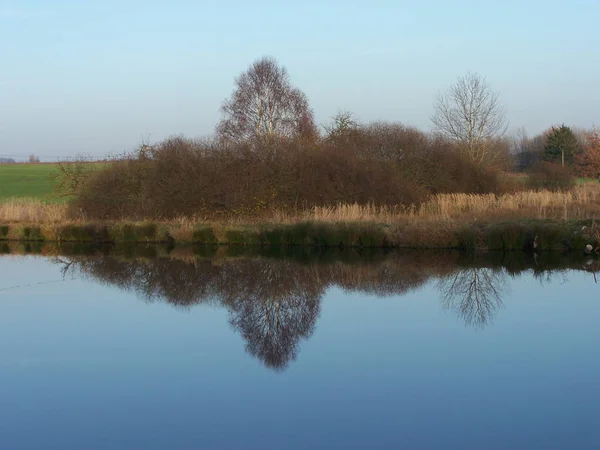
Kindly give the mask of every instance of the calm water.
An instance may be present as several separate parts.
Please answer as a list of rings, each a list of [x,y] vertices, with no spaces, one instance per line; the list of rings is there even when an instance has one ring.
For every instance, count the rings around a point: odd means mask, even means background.
[[[467,256],[449,253],[419,253],[302,255],[287,259],[251,256],[203,258],[182,250],[169,257],[134,259],[131,254],[94,254],[87,256],[0,256],[0,449],[316,449],[600,449],[600,286],[594,282],[600,262],[577,255],[509,255]]]

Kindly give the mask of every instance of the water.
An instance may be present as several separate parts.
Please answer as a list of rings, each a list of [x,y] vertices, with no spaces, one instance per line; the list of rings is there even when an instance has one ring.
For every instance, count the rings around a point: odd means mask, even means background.
[[[218,253],[204,258],[179,249],[167,257],[136,259],[131,252],[77,256],[0,256],[0,447],[4,449],[248,449],[442,449],[600,449],[600,368],[599,285],[594,282],[599,261],[579,255],[463,255],[452,253],[299,254],[287,259],[242,255],[231,259]]]

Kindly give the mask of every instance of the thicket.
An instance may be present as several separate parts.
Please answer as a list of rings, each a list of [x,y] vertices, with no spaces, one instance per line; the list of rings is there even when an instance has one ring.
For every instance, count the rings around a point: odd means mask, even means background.
[[[564,191],[572,188],[575,184],[575,179],[573,171],[569,166],[563,167],[559,164],[550,162],[540,161],[533,168],[529,175],[527,184],[529,188],[536,190]]]
[[[421,203],[431,194],[447,192],[489,193],[502,191],[497,171],[470,161],[450,142],[398,124],[377,123],[332,134],[324,138],[279,140],[261,144],[254,143],[226,144],[220,140],[197,141],[175,136],[153,146],[144,146],[136,153],[107,165],[100,170],[94,171],[78,186],[77,195],[70,205],[72,213],[92,219],[152,219],[165,220],[186,216],[214,219],[237,217],[258,217],[271,214],[275,211],[294,212],[317,206],[328,206],[344,203],[411,206]]]

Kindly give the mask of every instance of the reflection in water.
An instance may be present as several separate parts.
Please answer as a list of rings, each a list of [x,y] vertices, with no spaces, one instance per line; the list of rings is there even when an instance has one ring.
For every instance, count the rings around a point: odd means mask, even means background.
[[[285,260],[279,261],[250,260],[240,262],[228,268],[235,273],[229,273],[225,301],[231,313],[230,323],[239,331],[247,343],[246,348],[249,353],[263,361],[266,366],[278,370],[284,369],[291,360],[296,358],[299,340],[311,336],[320,310],[320,301],[324,291],[323,287],[311,282],[310,276],[298,278],[296,265]]]
[[[503,306],[502,298],[508,291],[507,275],[502,269],[480,268],[459,269],[454,273],[441,279],[438,284],[442,300],[442,304],[447,308],[453,311],[464,320],[466,324],[478,327],[483,327],[491,321],[496,310]]]
[[[542,257],[523,254],[493,254],[468,257],[459,253],[403,252],[375,255],[367,258],[348,249],[324,258],[322,254],[315,258],[272,258],[256,256],[231,258],[207,258],[196,256],[191,252],[178,253],[175,257],[146,258],[140,259],[100,253],[90,255],[55,258],[55,262],[61,265],[64,273],[88,278],[134,292],[147,302],[164,301],[180,308],[188,308],[195,304],[208,303],[225,307],[230,312],[230,325],[246,339],[246,351],[274,370],[283,370],[296,358],[301,340],[311,336],[320,312],[320,302],[328,288],[336,286],[348,291],[380,295],[401,295],[432,280],[438,289],[443,307],[453,311],[469,326],[481,328],[491,323],[495,314],[503,305],[503,299],[509,291],[509,278],[527,270],[541,280],[567,268],[582,270],[581,255],[566,256],[547,254]],[[590,264],[585,264],[584,270],[589,270]]]
[[[249,353],[263,361],[267,367],[279,370],[285,368],[289,362],[296,357],[299,339],[308,337],[312,333],[320,308],[320,296],[315,296],[308,292],[295,292],[286,297],[272,298],[260,298],[246,297],[236,299],[232,307],[232,316],[230,322],[241,334],[247,342],[246,348]]]

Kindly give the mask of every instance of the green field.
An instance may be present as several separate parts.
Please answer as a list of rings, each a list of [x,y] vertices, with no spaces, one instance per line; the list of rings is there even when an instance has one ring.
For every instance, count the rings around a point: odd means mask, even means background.
[[[43,200],[52,200],[53,187],[54,183],[52,175],[58,173],[58,164],[0,164],[0,201],[9,198],[37,198]]]

